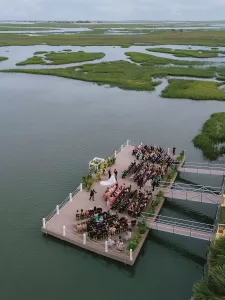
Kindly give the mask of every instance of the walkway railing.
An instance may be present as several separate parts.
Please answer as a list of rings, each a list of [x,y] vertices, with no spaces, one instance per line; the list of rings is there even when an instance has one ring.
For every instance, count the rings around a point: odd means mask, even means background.
[[[192,201],[205,202],[206,199],[213,203],[217,204],[216,197],[217,197],[219,201],[221,196],[222,199],[223,192],[223,188],[221,187],[204,186],[196,184],[188,184],[176,182],[173,182],[171,186],[168,192],[168,193],[172,195],[171,198],[176,198],[181,197],[181,199],[188,200]],[[159,188],[165,190],[165,197],[166,195],[166,188],[165,183],[163,180],[160,184]],[[193,194],[191,196],[191,193],[195,193]]]
[[[215,231],[215,225],[208,224],[204,223],[197,222],[183,219],[181,219],[159,215],[158,216],[152,215],[148,213],[142,213],[141,218],[147,221],[147,222],[156,223],[156,227],[157,227],[157,223],[172,225],[176,227],[182,227],[188,229],[192,229],[192,230],[205,232],[212,233]]]
[[[82,191],[82,184],[80,184],[79,187],[76,188],[76,190],[69,194],[69,196],[63,201],[58,205],[56,207],[51,213],[43,219],[43,224],[45,218],[45,222],[47,222],[56,214],[57,214],[62,207],[66,205],[65,204],[72,200],[73,196],[77,194],[80,191]]]
[[[187,169],[196,169],[197,172],[195,173],[201,173],[202,170],[206,170],[210,172],[210,174],[215,172],[216,171],[220,171],[225,173],[225,165],[223,164],[215,164],[201,163],[189,162],[185,162],[185,163],[182,168],[185,173],[186,168]]]
[[[191,184],[176,182],[175,182],[171,185],[171,189],[178,190],[186,191],[188,192],[192,192],[207,193],[215,195],[221,195],[223,189],[221,188],[223,187],[202,186],[204,185],[195,184]],[[165,186],[166,181],[161,181],[160,184],[160,188],[166,187]]]

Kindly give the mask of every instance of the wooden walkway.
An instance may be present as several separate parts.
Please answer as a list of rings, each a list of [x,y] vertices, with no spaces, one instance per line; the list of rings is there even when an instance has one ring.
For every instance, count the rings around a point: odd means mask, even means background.
[[[204,168],[198,167],[200,168],[188,167],[181,167],[177,170],[179,170],[179,172],[192,173],[201,174],[210,175],[214,175],[221,176],[225,175],[225,169],[223,168],[218,169],[214,168]]]
[[[190,228],[187,228],[179,226],[167,224],[165,224],[158,222],[151,221],[147,221],[148,227],[155,230],[171,233],[184,236],[200,239],[210,241],[212,238],[214,234],[213,232],[210,232],[198,230]]]
[[[223,203],[223,199],[222,195],[218,195],[214,193],[206,193],[194,191],[190,191],[171,189],[166,189],[164,192],[164,196],[167,198],[175,199],[192,201],[197,202],[208,203],[212,204]]]

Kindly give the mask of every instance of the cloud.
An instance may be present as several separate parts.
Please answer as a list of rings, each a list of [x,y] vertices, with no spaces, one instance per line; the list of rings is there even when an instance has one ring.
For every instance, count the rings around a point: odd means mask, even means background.
[[[219,20],[224,18],[225,14],[225,0],[141,0],[19,0],[2,0],[4,3],[4,8],[0,12],[0,19],[3,20],[77,20],[109,20],[113,21],[126,20],[176,20],[180,21],[187,20]]]

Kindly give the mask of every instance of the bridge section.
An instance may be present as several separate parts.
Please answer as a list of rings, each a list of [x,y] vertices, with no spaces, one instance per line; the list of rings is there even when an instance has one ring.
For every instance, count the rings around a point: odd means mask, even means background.
[[[215,164],[201,163],[189,162],[185,162],[184,166],[178,168],[179,172],[192,173],[202,174],[211,175],[224,176],[225,174],[225,165],[223,164]]]
[[[142,220],[144,219],[147,224],[147,226],[151,229],[159,231],[171,233],[184,236],[195,238],[208,241],[211,241],[213,237],[215,230],[215,226],[210,224],[201,223],[187,220],[178,219],[160,215],[156,216],[150,216],[150,215],[146,213],[147,214],[142,214]]]
[[[176,182],[172,184],[171,188],[165,188],[164,191],[164,196],[168,198],[175,199],[192,201],[197,202],[207,203],[214,204],[223,203],[223,192],[221,187],[215,187],[205,186],[194,184],[190,184],[176,183]]]

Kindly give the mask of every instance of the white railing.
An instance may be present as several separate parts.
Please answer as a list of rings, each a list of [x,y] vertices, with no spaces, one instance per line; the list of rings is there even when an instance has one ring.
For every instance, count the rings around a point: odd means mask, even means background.
[[[224,173],[222,174],[225,175],[225,166],[222,164],[208,164],[190,163],[186,162],[184,166],[180,169],[184,172],[189,171],[189,169],[196,169],[196,173],[202,173],[203,170],[208,171],[209,171],[210,174],[215,174],[216,170],[217,171]]]
[[[49,215],[44,218],[46,220],[44,221],[43,219],[43,225],[44,223],[45,222],[47,223],[56,213],[57,215],[57,211],[59,210],[67,203],[71,200],[71,197],[72,195],[72,197],[78,193],[80,190],[81,192],[82,187],[80,186],[83,184],[80,184],[78,188],[77,186],[77,189],[73,192],[72,192],[70,197],[70,194],[67,198],[58,205],[56,207]]]
[[[218,187],[204,186],[196,184],[190,184],[178,183],[174,182],[170,187],[169,189],[165,186],[165,182],[163,181],[159,183],[161,184],[158,188],[163,190],[165,191],[165,197],[178,198],[186,200],[202,202],[207,202],[203,200],[205,199],[209,199],[208,200],[213,203],[217,203],[221,200],[223,193],[222,187]],[[191,193],[195,193],[194,195],[190,195]],[[216,196],[217,198],[213,197]]]
[[[216,166],[221,167],[221,165],[224,169],[225,167],[225,165],[220,163],[207,163],[193,162],[185,162],[185,165],[190,165],[188,164],[193,165],[203,166],[201,167],[207,166],[211,167],[213,166],[218,167]]]
[[[119,258],[125,262],[133,259],[133,252],[126,249],[126,244],[124,250],[120,250],[115,248],[116,247],[111,247],[108,245],[108,241],[96,241],[89,238],[86,232],[84,233],[78,233],[74,230],[76,229],[67,228],[66,226],[62,226],[62,228],[58,229],[46,223],[45,232],[54,235],[54,233],[61,236],[63,240],[67,240],[66,237],[73,243],[81,247],[84,245],[83,249],[84,248],[88,248],[96,253],[104,255],[104,252],[109,254],[109,256],[115,256]]]
[[[178,227],[183,227],[187,229],[189,229],[206,232],[214,232],[215,226],[215,225],[208,224],[204,223],[182,219],[174,218],[161,215],[151,215],[148,213],[142,213],[141,218],[145,220],[148,222],[152,223],[156,223],[155,227],[156,226],[157,228],[157,223],[159,223],[177,226]]]
[[[208,194],[221,195],[222,193],[222,187],[218,187],[206,186],[195,184],[190,184],[184,183],[174,182],[171,187],[172,189],[176,190],[198,192],[200,191],[204,193],[205,192],[210,193]],[[160,188],[164,188],[165,181],[161,181],[160,184]]]
[[[180,235],[185,236],[202,239],[205,240],[211,240],[212,236],[213,236],[213,232],[206,231],[202,230],[199,230],[195,228],[191,228],[187,227],[187,228],[183,226],[179,226],[174,224],[159,223],[155,222],[150,222],[152,223],[148,224],[151,229],[156,229],[154,230],[161,231],[176,234]]]

